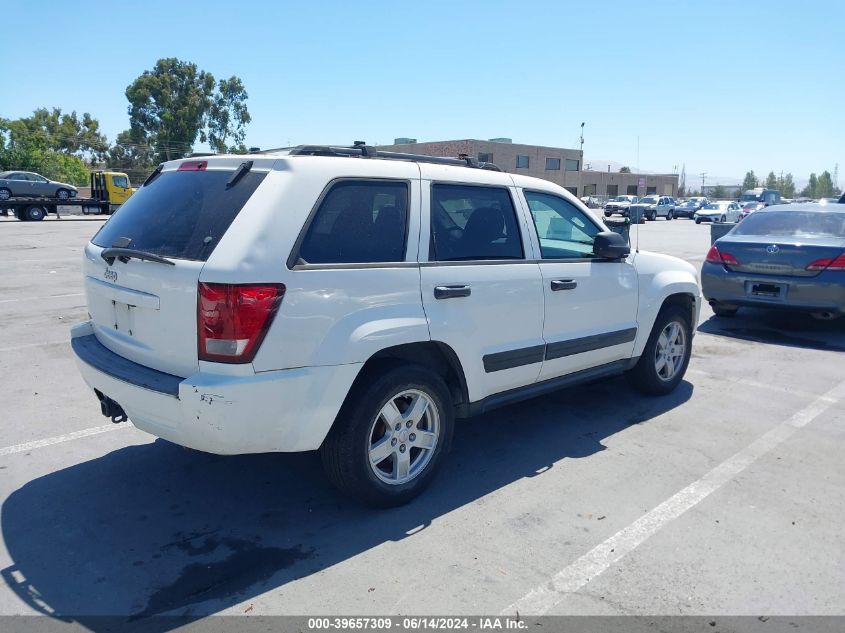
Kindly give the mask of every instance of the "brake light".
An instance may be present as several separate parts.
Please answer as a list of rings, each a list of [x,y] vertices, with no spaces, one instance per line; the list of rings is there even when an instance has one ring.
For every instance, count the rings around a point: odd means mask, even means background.
[[[845,252],[834,258],[825,258],[816,260],[807,266],[805,270],[812,271],[820,271],[824,270],[839,271],[845,271]]]
[[[199,282],[198,287],[197,330],[198,342],[198,356],[200,360],[231,363],[247,363],[253,360],[284,296],[285,288],[284,284],[250,284],[238,285],[205,283]]]
[[[207,161],[189,160],[181,163],[177,170],[178,171],[205,171],[207,168]]]
[[[707,263],[734,265],[738,265],[738,261],[732,254],[720,252],[714,244],[707,253],[706,260]]]

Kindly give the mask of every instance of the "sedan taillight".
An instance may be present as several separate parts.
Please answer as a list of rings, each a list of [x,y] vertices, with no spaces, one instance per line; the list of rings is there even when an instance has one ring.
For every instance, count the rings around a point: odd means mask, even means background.
[[[845,252],[834,258],[826,258],[815,260],[806,267],[806,270],[811,271],[820,271],[824,270],[831,271],[845,271]]]

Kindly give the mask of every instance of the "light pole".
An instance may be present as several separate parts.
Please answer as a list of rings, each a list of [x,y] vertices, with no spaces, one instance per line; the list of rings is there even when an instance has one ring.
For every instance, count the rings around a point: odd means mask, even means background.
[[[584,167],[583,160],[584,156],[583,152],[584,136],[584,130],[585,122],[582,122],[580,128],[581,128],[580,137],[580,148],[579,171],[579,177],[578,190],[583,196],[583,171]]]

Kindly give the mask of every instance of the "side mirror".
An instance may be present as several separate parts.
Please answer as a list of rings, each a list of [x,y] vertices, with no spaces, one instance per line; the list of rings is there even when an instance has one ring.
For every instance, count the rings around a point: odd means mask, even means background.
[[[620,234],[609,231],[597,233],[594,239],[593,247],[593,251],[596,256],[603,259],[619,259],[627,256],[630,252],[630,246]]]

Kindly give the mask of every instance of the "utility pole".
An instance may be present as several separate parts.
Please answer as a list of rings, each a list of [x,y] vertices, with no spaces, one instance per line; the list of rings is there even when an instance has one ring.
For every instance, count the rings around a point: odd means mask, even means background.
[[[585,122],[582,122],[580,128],[581,128],[580,139],[579,182],[578,189],[583,196],[583,175],[584,165],[583,161],[584,157],[583,149],[584,139],[584,130]]]
[[[705,183],[706,175],[707,177],[707,172],[702,172],[700,173],[701,183],[702,181],[701,188],[701,193],[703,196],[703,188]]]

